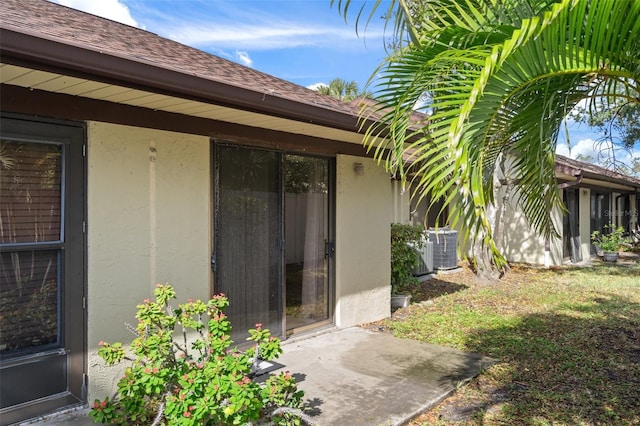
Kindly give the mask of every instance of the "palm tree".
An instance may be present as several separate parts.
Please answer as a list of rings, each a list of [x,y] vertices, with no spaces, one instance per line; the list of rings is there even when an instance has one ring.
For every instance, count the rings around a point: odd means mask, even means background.
[[[320,85],[317,89],[318,92],[348,102],[353,100],[358,97],[367,95],[368,93],[360,90],[356,81],[351,81],[349,82],[340,78],[336,78],[331,80],[328,85]]]
[[[495,204],[494,178],[505,158],[509,158],[515,198],[532,227],[547,239],[558,235],[552,220],[552,211],[563,208],[555,177],[555,143],[564,117],[582,100],[598,96],[622,98],[640,104],[640,0],[391,0],[386,14],[387,22],[394,22],[396,48],[376,71],[379,76],[374,84],[374,95],[379,104],[374,112],[383,118],[367,129],[365,144],[376,149],[376,156],[391,171],[405,180],[411,177],[417,190],[413,197],[444,201],[443,210],[448,207],[450,224],[461,229],[461,238],[478,244],[482,251],[474,253],[481,266],[504,269],[506,262],[495,242],[491,212]],[[430,114],[427,122],[412,122],[412,108],[428,94]],[[374,13],[381,0],[371,0],[369,14],[363,5],[357,14],[362,19],[377,17]],[[346,18],[351,0],[332,0]]]

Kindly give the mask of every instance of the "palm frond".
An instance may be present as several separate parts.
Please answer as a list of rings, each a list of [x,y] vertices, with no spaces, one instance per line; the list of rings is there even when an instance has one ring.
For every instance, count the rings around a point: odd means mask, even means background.
[[[639,102],[640,50],[640,2],[629,0],[562,0],[557,2],[526,0],[430,0],[419,4],[409,22],[418,29],[412,43],[391,55],[380,68],[375,93],[380,104],[375,113],[381,118],[377,124],[367,129],[365,143],[389,170],[404,180],[411,178],[420,199],[443,200],[450,213],[451,226],[461,226],[463,239],[480,239],[491,250],[497,265],[505,262],[494,243],[487,206],[493,203],[493,177],[501,154],[513,156],[512,172],[517,184],[518,202],[532,227],[546,237],[557,235],[551,213],[562,204],[555,182],[554,162],[555,142],[563,119],[577,103],[597,92],[605,96],[627,96],[631,101]],[[429,92],[431,114],[426,131],[415,122],[412,108]],[[413,161],[407,165],[405,159],[409,154]]]

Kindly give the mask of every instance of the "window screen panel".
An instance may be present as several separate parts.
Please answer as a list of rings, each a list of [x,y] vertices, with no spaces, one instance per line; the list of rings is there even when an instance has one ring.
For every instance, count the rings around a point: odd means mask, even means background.
[[[0,244],[48,242],[61,240],[62,164],[61,166],[62,146],[53,144],[27,143],[3,140],[0,143]]]

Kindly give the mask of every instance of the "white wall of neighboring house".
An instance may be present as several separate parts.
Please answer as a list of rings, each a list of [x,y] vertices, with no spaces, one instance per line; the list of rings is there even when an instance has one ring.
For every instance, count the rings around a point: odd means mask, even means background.
[[[390,214],[392,199],[389,189],[389,175],[371,159],[338,154],[336,161],[336,296],[336,305],[335,318],[337,327],[346,327],[390,316]],[[354,170],[355,162],[364,165],[360,175]]]
[[[559,209],[554,209],[552,213],[552,220],[555,228],[561,236],[557,238],[552,237],[549,242],[549,252],[545,248],[545,239],[537,234],[529,224],[517,204],[510,201],[505,213],[504,223],[505,229],[503,241],[504,252],[507,259],[511,262],[550,266],[562,265],[565,261],[563,247],[563,212]],[[590,229],[590,190],[586,188],[579,188],[578,194],[580,250],[583,259],[587,259],[591,256]]]
[[[498,204],[497,209],[498,215],[505,214],[502,218],[498,217],[504,227],[502,240],[498,242],[506,257],[510,262],[552,266],[564,264],[564,258],[562,238],[550,238],[548,252],[545,248],[545,239],[533,230],[515,201],[515,197],[512,190],[510,198],[506,200],[507,204],[506,209],[502,209],[506,187],[502,187],[497,195]],[[391,197],[392,203],[391,216],[392,222],[408,223],[404,219],[407,212],[416,224],[422,223],[425,212],[424,206],[419,206],[415,213],[410,210],[410,202],[409,192],[403,193],[399,181],[392,181],[391,190]],[[583,259],[587,259],[591,256],[590,230],[590,199],[591,191],[587,188],[580,188],[579,195],[580,246]],[[555,209],[552,213],[552,219],[555,227],[562,237],[563,227],[563,212],[559,209]],[[609,213],[617,216],[618,212],[614,206]],[[632,206],[635,206],[635,197],[631,199]]]
[[[563,212],[559,209],[554,209],[552,212],[552,220],[555,228],[560,234],[560,236],[556,238],[551,238],[549,242],[550,249],[549,254],[551,255],[547,258],[545,255],[545,262],[542,263],[542,265],[547,266],[561,265],[564,261],[563,254],[562,231],[563,225]],[[544,245],[542,250],[545,250]]]
[[[118,377],[118,371],[104,365],[97,355],[98,341],[131,341],[133,336],[125,327],[126,322],[135,325],[135,305],[146,298],[152,299],[155,284],[169,282],[176,288],[181,303],[188,298],[208,300],[210,288],[210,195],[209,138],[205,137],[94,122],[88,124],[88,237],[88,323],[89,399],[110,394],[113,390]]]
[[[500,218],[504,228],[502,241],[499,243],[507,259],[511,262],[540,264],[544,264],[545,260],[545,239],[533,230],[527,221],[524,215],[517,205],[513,198],[510,198],[504,213],[504,217]],[[502,198],[500,196],[498,209],[500,212],[501,208]]]
[[[550,241],[550,256],[546,262],[543,252],[544,240],[536,236],[522,215],[521,211],[515,206],[509,206],[509,212],[505,218],[506,229],[504,242],[505,252],[508,260],[514,262],[520,262],[553,266],[561,265],[567,261],[564,255],[562,238],[555,238]],[[578,187],[580,252],[583,260],[589,259],[591,255],[591,214],[591,198],[592,190],[588,188]],[[630,195],[630,203],[631,209],[628,213],[624,213],[624,206],[616,200],[622,193],[612,192],[610,196],[611,201],[605,212],[611,222],[615,226],[621,226],[624,214],[630,214],[630,228],[634,229],[637,223],[638,213],[636,207],[636,195]],[[563,230],[563,212],[556,208],[553,213],[554,225],[562,237]]]

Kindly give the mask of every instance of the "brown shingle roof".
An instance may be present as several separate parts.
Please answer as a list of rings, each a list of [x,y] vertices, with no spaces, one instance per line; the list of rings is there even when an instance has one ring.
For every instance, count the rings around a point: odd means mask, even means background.
[[[624,184],[630,184],[634,186],[640,186],[640,179],[617,172],[605,168],[594,164],[573,159],[560,155],[556,155],[556,164],[569,167],[581,171],[586,172],[595,178],[606,178],[602,180],[605,180],[617,182]]]
[[[0,27],[23,34],[27,34],[38,38],[54,40],[58,43],[130,61],[137,62],[226,85],[304,104],[311,105],[355,117],[359,110],[344,102],[292,83],[159,36],[150,32],[112,21],[43,0],[3,0],[0,9]]]
[[[352,124],[355,130],[355,120],[363,104],[375,111],[375,101],[368,99],[360,99],[347,103],[292,83],[159,36],[153,33],[43,0],[3,0],[0,9],[0,28],[39,39],[49,40],[61,45],[76,47],[83,51],[174,72],[178,75],[198,78],[216,84],[224,85],[237,91],[250,91],[256,93],[257,97],[245,99],[276,98],[294,103],[309,105],[334,113],[331,117],[335,118],[336,114],[352,118],[342,121],[345,128]],[[639,179],[608,170],[602,167],[557,155],[557,164],[563,165],[611,180],[634,185],[640,185]],[[416,113],[411,118],[416,122],[421,122],[427,118],[424,114]],[[3,57],[5,45],[0,37]],[[380,116],[374,113],[373,117]]]

